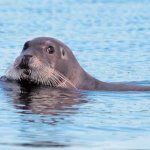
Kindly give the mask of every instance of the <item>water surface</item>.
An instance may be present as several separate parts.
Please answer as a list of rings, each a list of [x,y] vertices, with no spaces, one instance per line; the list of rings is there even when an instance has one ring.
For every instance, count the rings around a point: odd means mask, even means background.
[[[1,60],[0,71],[0,75],[3,75],[6,69],[14,60],[20,52],[25,41],[38,36],[51,36],[59,39],[65,42],[73,51],[83,68],[92,75],[101,80],[111,82],[120,82],[149,85],[150,83],[150,39],[149,41],[150,33],[150,4],[148,0],[82,0],[78,1],[72,0],[42,0],[28,0],[24,1],[20,0],[0,0],[0,56]],[[30,87],[23,87],[14,83],[7,84],[2,82],[0,86],[0,133],[1,137],[0,144],[0,149],[23,149],[45,149],[49,148],[62,149],[114,149],[118,148],[131,149],[150,149],[150,117],[150,92],[114,92],[76,91]]]

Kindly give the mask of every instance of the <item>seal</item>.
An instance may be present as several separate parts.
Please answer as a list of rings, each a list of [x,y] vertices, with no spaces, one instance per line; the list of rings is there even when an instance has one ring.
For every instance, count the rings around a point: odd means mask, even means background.
[[[117,84],[104,82],[99,80],[95,78],[89,74],[82,68],[69,47],[62,42],[54,38],[48,37],[38,37],[26,42],[24,45],[22,50],[20,54],[16,59],[15,61],[10,67],[6,73],[6,78],[10,80],[14,80],[21,83],[26,84],[44,85],[45,86],[65,88],[71,89],[90,90],[116,91],[150,91],[150,86],[142,86],[126,84]]]

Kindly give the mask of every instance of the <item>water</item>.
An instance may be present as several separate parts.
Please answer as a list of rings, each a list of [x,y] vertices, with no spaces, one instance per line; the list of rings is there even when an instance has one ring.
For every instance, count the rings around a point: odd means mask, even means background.
[[[38,36],[51,36],[59,39],[63,41],[71,48],[82,66],[88,72],[97,78],[103,81],[114,82],[126,82],[146,85],[150,84],[150,39],[149,41],[150,33],[150,5],[149,0],[82,0],[78,1],[72,0],[42,0],[28,0],[24,1],[20,0],[0,0],[0,56],[1,60],[0,71],[0,75],[3,75],[6,69],[20,52],[25,41]],[[150,118],[149,120],[150,112],[150,92],[107,92],[85,91],[77,91],[61,90],[42,88],[27,88],[14,84],[7,84],[1,83],[0,88],[0,134],[1,138],[0,143],[0,149],[6,150],[11,149],[45,149],[49,148],[62,149],[114,149],[118,148],[131,149],[150,149]]]

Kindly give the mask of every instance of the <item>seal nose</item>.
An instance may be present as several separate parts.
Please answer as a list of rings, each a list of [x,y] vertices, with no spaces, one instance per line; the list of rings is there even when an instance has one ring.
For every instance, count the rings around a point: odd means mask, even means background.
[[[32,55],[23,55],[21,62],[19,66],[21,67],[19,68],[25,69],[29,68],[29,62],[32,57]]]
[[[24,55],[22,59],[25,61],[29,61],[32,56],[33,55]]]

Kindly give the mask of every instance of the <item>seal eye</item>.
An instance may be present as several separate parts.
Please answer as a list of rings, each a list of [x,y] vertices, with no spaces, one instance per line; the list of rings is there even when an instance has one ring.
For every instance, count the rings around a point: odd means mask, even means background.
[[[53,54],[54,52],[54,48],[51,46],[49,46],[46,50],[49,54]]]
[[[26,50],[29,46],[29,41],[27,41],[24,45],[23,50]]]

